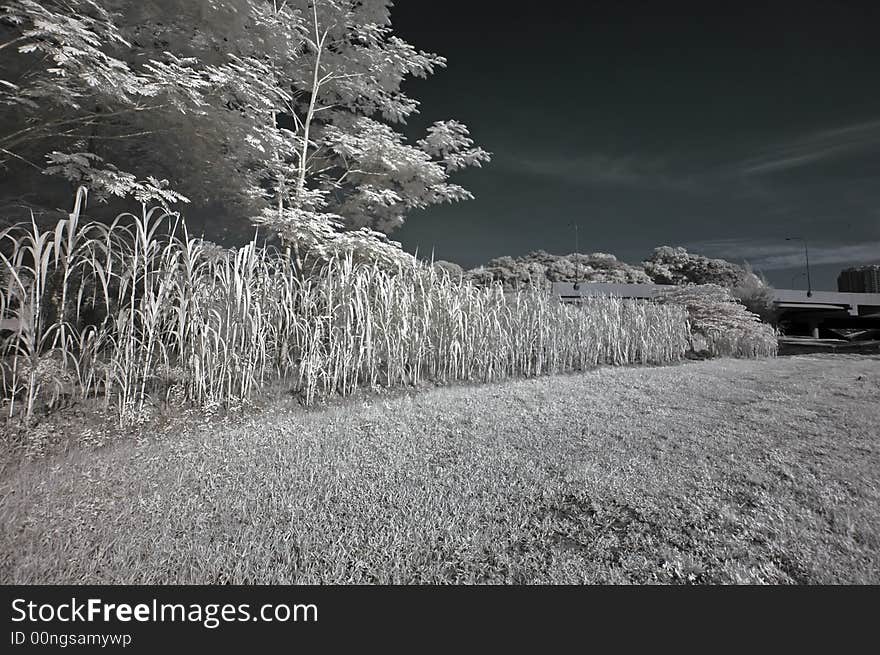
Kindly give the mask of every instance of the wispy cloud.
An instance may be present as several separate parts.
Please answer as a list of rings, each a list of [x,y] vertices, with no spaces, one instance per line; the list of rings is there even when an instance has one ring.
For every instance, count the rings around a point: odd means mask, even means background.
[[[796,268],[804,265],[804,250],[801,242],[772,242],[756,240],[726,239],[722,240],[695,242],[686,244],[688,250],[708,256],[719,257],[734,261],[747,261],[755,270],[770,271]],[[857,243],[810,244],[809,249],[810,262],[814,265],[833,264],[850,265],[880,262],[880,241],[866,241]]]
[[[758,175],[787,170],[804,166],[820,161],[868,150],[880,149],[880,121],[872,121],[834,129],[817,131],[767,149],[755,157],[744,160],[736,166],[737,172],[747,175]]]
[[[694,178],[689,175],[672,173],[668,160],[663,158],[631,155],[613,156],[597,153],[591,153],[584,155],[579,154],[568,156],[529,156],[511,157],[495,163],[520,173],[543,177],[574,184],[596,184],[612,186],[693,190],[697,188]]]

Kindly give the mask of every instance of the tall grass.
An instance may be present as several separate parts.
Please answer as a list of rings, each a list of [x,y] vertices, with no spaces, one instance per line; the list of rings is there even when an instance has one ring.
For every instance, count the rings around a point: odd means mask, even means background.
[[[598,364],[663,363],[680,359],[689,345],[687,314],[680,306],[600,298],[580,307],[564,306],[540,291],[505,294],[501,287],[477,288],[415,261],[391,269],[340,259],[327,264],[320,273],[302,280],[284,252],[254,242],[233,251],[191,236],[177,216],[147,210],[141,215],[122,214],[111,225],[79,221],[85,194],[79,193],[74,211],[49,230],[42,230],[33,222],[0,231],[0,308],[5,329],[0,344],[0,364],[7,414],[30,417],[41,403],[52,405],[64,397],[97,397],[116,410],[121,422],[131,421],[155,398],[173,398],[203,405],[245,400],[269,380],[286,379],[311,403],[326,393],[350,394],[362,386],[417,384],[421,381],[486,381],[586,369]]]

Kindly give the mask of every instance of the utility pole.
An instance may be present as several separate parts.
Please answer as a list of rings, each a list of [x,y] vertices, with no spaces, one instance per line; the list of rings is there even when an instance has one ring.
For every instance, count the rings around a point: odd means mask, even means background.
[[[801,241],[804,246],[805,259],[806,265],[807,289],[807,297],[812,297],[811,277],[810,270],[808,246],[807,241],[801,237],[787,237],[785,241]]]

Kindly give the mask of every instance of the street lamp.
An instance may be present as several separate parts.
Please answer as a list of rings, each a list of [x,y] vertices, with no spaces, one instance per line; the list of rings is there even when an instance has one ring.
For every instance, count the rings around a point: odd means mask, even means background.
[[[579,277],[579,243],[578,224],[574,223],[573,225],[575,233],[575,268],[576,266],[575,282],[573,288],[575,290],[579,290],[580,286]]]
[[[805,239],[801,237],[788,237],[784,240],[789,241],[799,241],[803,242],[805,255],[807,284],[808,288],[807,293],[807,298],[812,296],[811,280],[809,260],[808,245]]]

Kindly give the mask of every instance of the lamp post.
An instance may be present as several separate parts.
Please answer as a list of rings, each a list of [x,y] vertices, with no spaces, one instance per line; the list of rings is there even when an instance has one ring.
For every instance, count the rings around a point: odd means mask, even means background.
[[[575,265],[576,269],[575,278],[575,282],[573,288],[575,290],[579,290],[580,286],[579,275],[579,238],[578,229],[579,227],[577,223],[574,223],[573,225],[575,233]]]
[[[811,281],[809,259],[808,245],[806,240],[801,237],[787,237],[785,241],[800,241],[803,243],[804,247],[806,266],[807,287],[808,287],[807,293],[807,297],[811,297],[812,295]]]

